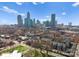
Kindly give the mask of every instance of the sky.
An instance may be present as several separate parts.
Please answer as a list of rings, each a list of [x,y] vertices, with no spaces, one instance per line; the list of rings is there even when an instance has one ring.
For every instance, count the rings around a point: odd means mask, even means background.
[[[37,19],[41,21],[42,22],[48,20],[52,19],[51,18],[51,14],[53,13],[56,14],[56,19],[58,24],[64,23],[65,24],[69,24],[67,23],[72,22],[72,25],[79,25],[79,2],[0,2],[0,25],[7,24],[17,24],[17,15],[20,15],[18,14],[22,15],[24,21],[24,18],[28,17],[27,16],[27,12],[29,11],[31,15],[31,19],[34,19],[34,17],[37,21]]]

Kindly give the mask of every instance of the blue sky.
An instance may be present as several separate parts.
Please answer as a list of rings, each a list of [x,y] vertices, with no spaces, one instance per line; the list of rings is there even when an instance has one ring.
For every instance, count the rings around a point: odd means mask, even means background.
[[[25,18],[28,11],[30,12],[32,20],[33,18],[38,19],[41,21],[41,22],[46,20],[50,20],[50,17],[52,13],[55,13],[56,15],[56,19],[59,24],[61,23],[68,24],[68,22],[72,22],[73,25],[79,25],[79,3],[77,2],[0,2],[0,24],[16,24],[17,22],[17,15],[20,14],[23,16],[23,20]]]

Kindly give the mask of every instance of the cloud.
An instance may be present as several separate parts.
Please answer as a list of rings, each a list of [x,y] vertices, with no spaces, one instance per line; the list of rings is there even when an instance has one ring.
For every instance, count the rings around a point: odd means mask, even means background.
[[[3,6],[3,7],[2,11],[13,14],[18,15],[19,14],[23,16],[25,16],[25,14],[24,13],[20,13],[17,11],[8,7],[9,6]]]
[[[62,12],[62,15],[66,15],[66,12]]]
[[[8,19],[1,19],[0,21],[0,25],[7,25],[8,23],[8,25],[12,24],[16,24],[16,20],[15,22],[12,22],[10,19],[8,22]]]
[[[38,5],[38,2],[32,2],[34,5]],[[40,4],[44,4],[46,2],[39,2]]]
[[[27,16],[23,13],[19,13],[20,15],[25,16]]]
[[[41,2],[39,3],[44,4],[46,2]]]
[[[50,18],[50,16],[46,16],[46,18]]]
[[[59,18],[60,17],[56,17],[57,21]]]
[[[18,14],[19,13],[15,10],[11,9],[7,6],[3,6],[3,11],[10,13]]]
[[[17,5],[22,5],[24,3],[22,2],[16,2]]]
[[[42,22],[50,19],[44,19],[46,18],[42,19],[39,19],[41,23],[44,23]]]
[[[3,19],[1,21],[0,19],[0,24],[4,24],[7,23],[7,20]]]
[[[37,5],[37,3],[35,2],[31,2],[35,5]]]
[[[79,6],[79,2],[75,2],[75,3],[71,5],[74,7],[75,7]]]

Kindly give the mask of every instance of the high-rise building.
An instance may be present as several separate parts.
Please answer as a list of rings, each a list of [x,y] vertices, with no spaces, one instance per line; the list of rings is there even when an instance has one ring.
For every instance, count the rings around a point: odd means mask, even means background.
[[[28,22],[28,26],[29,28],[33,27],[33,23],[32,19],[29,19]]]
[[[41,21],[37,20],[37,24],[40,24],[40,22]]]
[[[28,27],[28,19],[26,17],[24,20],[24,26],[27,27]]]
[[[31,13],[27,12],[27,19],[30,19],[30,14]]]
[[[55,19],[55,26],[57,26],[57,21]]]
[[[49,27],[50,26],[50,22],[47,20],[48,21],[44,21],[43,24],[45,24],[46,27]]]
[[[41,22],[38,20],[36,22],[36,26],[37,28],[41,28],[42,26]]]
[[[33,20],[33,28],[35,25],[35,17]]]
[[[30,14],[31,13],[27,12],[27,18],[24,19],[24,23],[25,27],[28,27],[29,28],[33,26],[33,22],[31,18],[30,19]]]
[[[55,27],[56,23],[55,16],[55,14],[51,14],[51,22],[50,23],[51,27]]]
[[[17,18],[18,26],[23,26],[23,20],[21,15],[18,15]]]
[[[72,22],[69,22],[68,25],[70,28],[72,26]]]

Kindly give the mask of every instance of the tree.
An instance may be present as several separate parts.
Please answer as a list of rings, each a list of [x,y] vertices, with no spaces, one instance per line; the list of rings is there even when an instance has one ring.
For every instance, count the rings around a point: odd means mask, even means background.
[[[45,46],[46,53],[47,57],[49,55],[48,51],[49,53],[49,46]]]
[[[42,51],[43,47],[41,42],[42,41],[38,42],[37,46],[40,50],[40,54]]]

